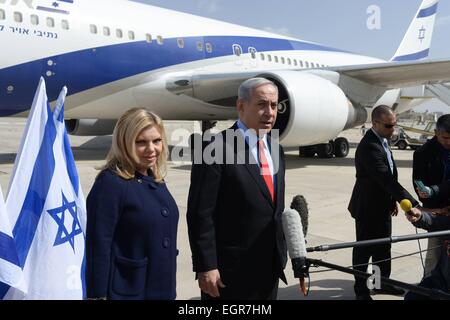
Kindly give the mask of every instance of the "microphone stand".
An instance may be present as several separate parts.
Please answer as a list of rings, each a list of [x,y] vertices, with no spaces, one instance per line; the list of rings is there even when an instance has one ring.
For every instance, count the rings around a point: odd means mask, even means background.
[[[405,289],[416,293],[422,295],[443,300],[450,300],[450,294],[445,293],[439,290],[426,288],[413,285],[395,280],[381,276],[379,276],[381,282],[387,284]],[[360,271],[325,262],[321,260],[307,258],[307,263],[309,268],[310,265],[321,266],[357,276],[358,277],[366,279],[374,275]]]
[[[313,247],[306,248],[307,252],[324,251],[334,250],[348,248],[358,247],[383,244],[400,242],[421,239],[431,238],[445,236],[450,236],[450,230],[446,230],[448,231],[443,231],[423,233],[415,235],[395,236],[384,238],[369,240],[353,242],[342,243],[338,244],[324,245]]]

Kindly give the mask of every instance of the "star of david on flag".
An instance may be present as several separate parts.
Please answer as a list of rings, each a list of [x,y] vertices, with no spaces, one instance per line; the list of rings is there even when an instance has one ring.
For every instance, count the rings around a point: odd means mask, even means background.
[[[0,298],[7,299],[82,299],[85,295],[84,275],[85,253],[85,235],[86,217],[85,200],[81,189],[75,164],[64,122],[64,101],[67,91],[64,87],[52,112],[46,94],[45,81],[41,78],[33,103],[11,177],[6,203],[6,210],[12,229],[12,234],[17,250],[17,265],[23,270],[23,278],[18,287],[11,287],[6,283],[0,283]]]
[[[52,217],[58,225],[58,232],[53,246],[61,245],[68,242],[75,252],[74,240],[77,235],[82,233],[81,227],[79,221],[77,214],[77,206],[75,201],[69,202],[66,198],[62,191],[62,206],[47,211]],[[66,220],[66,210],[72,218],[72,223],[68,230],[65,225]]]

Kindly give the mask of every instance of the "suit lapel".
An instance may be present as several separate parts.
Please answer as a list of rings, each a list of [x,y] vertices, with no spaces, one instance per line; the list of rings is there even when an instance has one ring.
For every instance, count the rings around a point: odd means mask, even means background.
[[[240,161],[237,163],[244,163],[245,168],[247,169],[254,180],[258,186],[260,190],[266,199],[273,207],[275,206],[273,202],[271,197],[270,192],[261,174],[261,170],[259,165],[257,159],[255,159],[250,149],[248,144],[244,141],[245,148],[245,152],[241,152],[240,150],[237,150],[236,146],[232,146],[236,155],[236,159]],[[236,123],[235,123],[231,129],[235,130],[239,130]],[[240,133],[238,136],[240,139],[244,139]]]
[[[371,136],[371,139],[377,143],[380,147],[384,155],[385,161],[387,166],[390,172],[390,167],[388,159],[388,155],[385,150],[380,140],[375,134],[372,130],[367,131],[370,132]],[[392,174],[396,179],[397,177],[397,169],[395,161],[393,157],[392,149],[391,151],[390,149],[391,159],[393,163],[393,170]]]

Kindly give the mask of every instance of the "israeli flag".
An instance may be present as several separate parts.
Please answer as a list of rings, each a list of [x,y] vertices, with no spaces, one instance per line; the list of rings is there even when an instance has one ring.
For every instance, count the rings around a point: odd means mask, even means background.
[[[0,280],[3,284],[14,287],[18,287],[22,280],[22,270],[19,263],[16,247],[6,210],[2,191],[0,187]]]
[[[75,1],[71,0],[37,0],[35,3],[36,9],[39,10],[48,12],[53,13],[69,15]]]
[[[84,265],[86,212],[84,197],[81,190],[73,156],[64,124],[64,101],[66,89],[61,92],[54,112],[51,111],[46,94],[45,81],[41,78],[30,113],[17,157],[6,202],[6,206],[13,229],[13,235],[16,243],[19,263],[24,272],[21,290],[12,287],[5,292],[0,292],[0,297],[7,299],[82,299],[84,295]]]

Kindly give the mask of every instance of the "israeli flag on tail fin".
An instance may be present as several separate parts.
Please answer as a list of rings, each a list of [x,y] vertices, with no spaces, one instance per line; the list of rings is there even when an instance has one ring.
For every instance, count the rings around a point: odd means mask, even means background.
[[[85,204],[68,138],[64,125],[64,101],[66,90],[63,89],[54,112],[51,111],[47,98],[44,80],[41,78],[29,117],[15,165],[6,202],[6,206],[13,229],[13,235],[16,242],[19,263],[23,271],[23,283],[25,294],[14,288],[0,293],[6,299],[82,299],[84,295],[84,266],[86,213]]]
[[[19,287],[22,280],[22,270],[18,258],[17,251],[10,224],[6,211],[2,190],[0,189],[0,281],[5,286]]]
[[[400,46],[391,61],[411,61],[423,59],[428,57],[432,39],[439,0],[424,0],[421,5],[410,26],[402,41]]]

